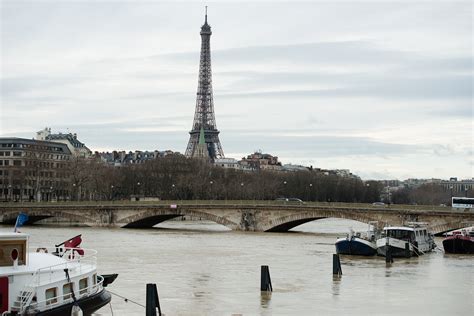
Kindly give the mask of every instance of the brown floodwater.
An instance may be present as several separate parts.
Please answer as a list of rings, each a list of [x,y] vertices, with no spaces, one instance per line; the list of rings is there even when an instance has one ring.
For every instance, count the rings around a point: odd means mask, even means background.
[[[103,274],[118,273],[119,277],[108,289],[112,292],[128,298],[128,302],[113,294],[112,302],[98,311],[96,315],[144,315],[146,309],[130,301],[145,305],[146,283],[157,283],[161,308],[165,315],[406,315],[470,315],[474,309],[474,255],[447,255],[441,249],[418,258],[398,259],[388,267],[382,257],[359,257],[341,256],[343,276],[339,278],[332,275],[332,255],[335,251],[334,243],[337,236],[344,236],[351,226],[357,231],[366,231],[367,225],[353,221],[336,219],[324,219],[299,226],[289,233],[248,233],[231,231],[224,227],[210,222],[170,221],[146,230],[107,228],[35,226],[23,227],[22,232],[29,233],[32,247],[49,246],[79,234],[83,235],[83,247],[98,250],[98,271]],[[269,265],[274,292],[270,295],[263,295],[260,291],[260,265]],[[435,241],[442,248],[440,237]]]

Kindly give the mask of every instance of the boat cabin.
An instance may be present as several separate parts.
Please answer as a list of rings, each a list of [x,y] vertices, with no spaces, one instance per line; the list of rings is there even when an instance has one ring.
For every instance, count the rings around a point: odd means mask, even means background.
[[[16,266],[27,265],[28,239],[28,235],[20,233],[2,233],[0,236],[0,267],[11,267]]]
[[[402,240],[408,241],[412,243],[414,243],[416,239],[414,230],[412,228],[404,227],[385,227],[384,230],[383,236],[397,239]]]

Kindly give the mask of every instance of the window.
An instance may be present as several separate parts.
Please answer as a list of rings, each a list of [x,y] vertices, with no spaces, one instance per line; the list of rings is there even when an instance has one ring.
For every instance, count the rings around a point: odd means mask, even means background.
[[[10,156],[10,152],[8,150],[6,153],[5,151],[5,156]]]
[[[92,278],[94,286],[95,285],[97,284],[97,274],[93,274]]]
[[[82,279],[79,282],[79,292],[82,296],[82,294],[86,294],[87,292],[88,283],[88,279],[87,277]]]
[[[13,163],[14,166],[21,166],[22,165],[21,160],[14,160]]]
[[[63,285],[63,300],[66,300],[72,298],[73,288],[73,283],[67,283]]]
[[[54,288],[50,288],[45,291],[46,303],[46,305],[54,304],[57,303],[57,289],[55,286]]]
[[[4,165],[7,166],[9,165],[9,160],[4,160]]]
[[[22,154],[21,152],[13,152],[13,156],[19,157],[23,155]]]

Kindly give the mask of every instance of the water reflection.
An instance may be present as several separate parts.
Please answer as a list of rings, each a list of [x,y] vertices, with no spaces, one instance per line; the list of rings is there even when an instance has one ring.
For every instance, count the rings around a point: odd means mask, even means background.
[[[334,275],[333,273],[332,280],[333,280],[332,287],[332,294],[336,296],[340,294],[340,288],[342,277],[342,275]]]
[[[261,308],[266,309],[270,307],[271,300],[272,294],[272,292],[268,291],[261,291],[260,304]]]

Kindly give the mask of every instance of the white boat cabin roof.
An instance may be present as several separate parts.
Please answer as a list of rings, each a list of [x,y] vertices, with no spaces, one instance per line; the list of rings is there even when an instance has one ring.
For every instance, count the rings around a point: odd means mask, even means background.
[[[20,274],[28,272],[34,272],[40,269],[54,267],[56,265],[58,270],[62,270],[64,267],[62,266],[67,260],[63,258],[46,253],[39,253],[32,252],[28,253],[28,265],[19,265],[15,267],[11,266],[0,266],[0,275],[8,274],[9,275]],[[51,270],[53,271],[56,269],[52,268]]]
[[[390,226],[388,227],[384,227],[384,230],[403,230],[408,231],[423,230],[427,230],[427,227],[425,226],[414,227],[400,226]]]
[[[27,240],[29,236],[28,234],[16,232],[12,232],[0,231],[0,240]]]

